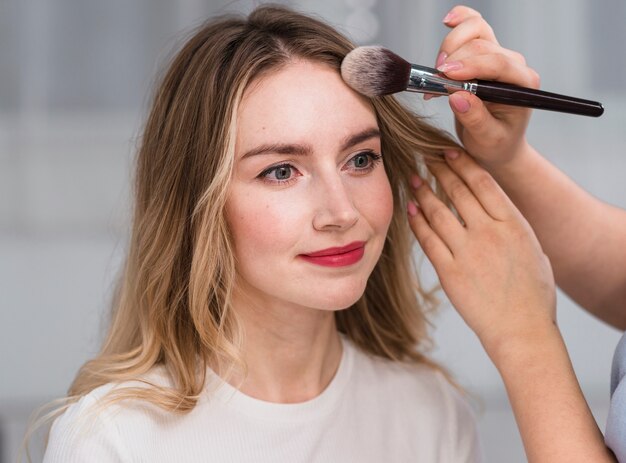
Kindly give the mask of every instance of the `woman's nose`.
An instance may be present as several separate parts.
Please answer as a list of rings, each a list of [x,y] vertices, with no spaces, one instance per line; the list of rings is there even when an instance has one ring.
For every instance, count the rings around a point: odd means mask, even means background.
[[[340,230],[346,230],[352,227],[358,220],[360,215],[354,204],[352,195],[350,191],[344,184],[340,174],[324,180],[318,187],[318,191],[314,192],[316,206],[313,221],[313,227],[317,230],[321,231]]]

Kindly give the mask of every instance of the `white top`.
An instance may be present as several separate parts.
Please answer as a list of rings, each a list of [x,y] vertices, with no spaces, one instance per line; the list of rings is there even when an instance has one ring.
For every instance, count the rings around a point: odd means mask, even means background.
[[[113,387],[109,384],[96,389],[73,405],[53,423],[44,463],[108,462],[286,462],[434,462],[449,463],[482,461],[475,420],[470,407],[440,373],[426,366],[411,366],[382,359],[365,354],[344,338],[342,360],[335,376],[329,385],[318,397],[306,402],[294,404],[271,403],[246,396],[211,373],[212,382],[220,381],[221,387],[204,394],[190,414],[181,415],[165,412],[139,401],[126,401],[98,410],[98,401]],[[168,384],[165,376],[157,371],[150,379],[160,376],[163,384]]]

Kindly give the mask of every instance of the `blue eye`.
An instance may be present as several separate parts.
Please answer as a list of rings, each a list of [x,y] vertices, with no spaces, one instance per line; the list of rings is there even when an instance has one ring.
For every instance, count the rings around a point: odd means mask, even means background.
[[[260,173],[258,177],[269,182],[276,183],[282,183],[287,182],[293,178],[294,174],[294,167],[288,164],[282,164],[280,165],[274,166],[267,169]]]
[[[369,156],[368,155],[364,153],[360,153],[353,158],[354,160],[354,166],[357,168],[361,169],[367,167],[371,161]]]
[[[279,180],[285,180],[291,177],[292,173],[291,170],[291,166],[286,165],[282,165],[274,168],[273,171],[276,179]]]
[[[371,151],[365,151],[358,153],[347,162],[352,165],[351,167],[355,172],[361,173],[368,172],[373,169],[380,160],[382,156]]]

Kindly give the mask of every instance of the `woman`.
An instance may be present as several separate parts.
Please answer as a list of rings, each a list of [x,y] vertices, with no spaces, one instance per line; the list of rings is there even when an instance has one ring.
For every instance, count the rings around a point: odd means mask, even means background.
[[[137,158],[134,221],[128,256],[114,307],[112,323],[101,353],[82,367],[70,389],[67,410],[52,426],[45,462],[110,461],[480,461],[480,451],[472,412],[438,367],[425,356],[426,312],[433,300],[415,284],[406,214],[412,172],[423,171],[424,161],[457,146],[449,136],[432,128],[390,98],[369,101],[353,92],[341,80],[338,67],[353,45],[322,22],[278,7],[260,7],[246,19],[222,18],[202,26],[175,57],[156,94]]]

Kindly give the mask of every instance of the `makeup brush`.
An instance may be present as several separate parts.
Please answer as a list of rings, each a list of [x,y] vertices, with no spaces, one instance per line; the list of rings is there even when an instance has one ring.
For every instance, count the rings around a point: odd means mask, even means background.
[[[439,95],[448,95],[458,91],[467,91],[478,96],[481,100],[495,103],[598,117],[604,113],[602,103],[494,81],[476,80],[464,82],[450,79],[436,69],[410,63],[389,50],[379,46],[363,46],[354,49],[346,55],[341,65],[341,74],[345,82],[356,91],[368,97],[376,97],[404,91],[408,91]]]

